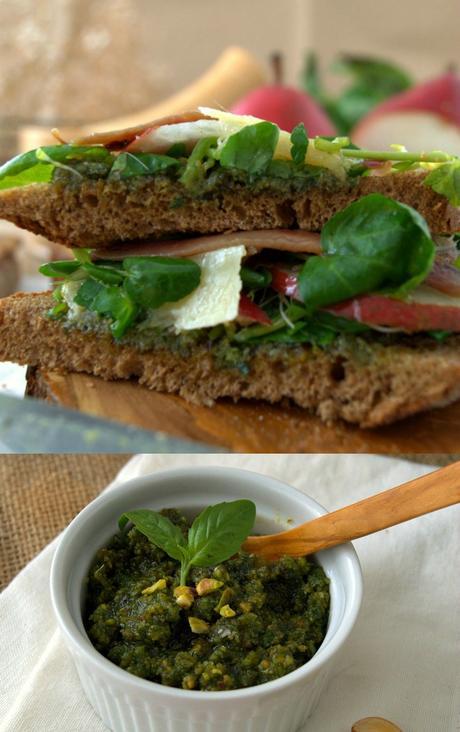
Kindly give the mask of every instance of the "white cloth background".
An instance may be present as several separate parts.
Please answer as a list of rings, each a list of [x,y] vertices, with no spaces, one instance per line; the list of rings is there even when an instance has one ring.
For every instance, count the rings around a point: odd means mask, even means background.
[[[328,685],[307,727],[309,732],[349,732],[354,721],[366,716],[382,716],[398,723],[404,732],[455,732],[460,729],[459,651],[460,642],[459,506],[455,506],[359,540],[356,544],[363,569],[365,586],[363,607],[340,666]],[[57,543],[53,542],[20,573],[0,597],[0,730],[11,732],[104,732],[105,727],[92,710],[81,691],[74,667],[57,629],[51,609],[48,586],[50,562]],[[429,467],[383,457],[360,455],[314,455],[310,456],[260,455],[151,455],[134,457],[122,470],[117,481],[162,469],[195,464],[232,465],[268,474],[286,481],[309,494],[330,509],[335,509],[430,471]]]

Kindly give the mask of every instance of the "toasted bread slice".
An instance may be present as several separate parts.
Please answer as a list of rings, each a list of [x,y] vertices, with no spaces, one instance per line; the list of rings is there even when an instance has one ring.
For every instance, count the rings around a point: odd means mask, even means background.
[[[378,192],[412,206],[424,216],[433,234],[449,234],[460,230],[460,209],[450,205],[447,199],[423,184],[425,172],[407,172],[378,177],[365,177],[327,186],[313,186],[305,193],[293,193],[278,186],[255,190],[245,185],[223,186],[198,197],[193,195],[180,183],[163,176],[138,178],[132,183],[87,180],[78,185],[66,185],[62,183],[36,184],[0,191],[0,217],[63,245],[98,248],[125,241],[178,236],[177,234],[207,234],[228,231],[282,228],[297,228],[318,232],[334,214],[355,200],[370,193]]]
[[[426,337],[413,336],[389,341],[377,334],[367,339],[348,336],[323,349],[306,346],[256,346],[251,349],[245,371],[219,366],[211,350],[205,346],[193,346],[186,355],[160,346],[146,351],[130,344],[117,344],[109,334],[98,334],[64,326],[62,322],[50,319],[45,315],[53,303],[50,293],[20,294],[0,300],[0,359],[57,370],[86,372],[109,380],[133,378],[151,389],[178,394],[191,402],[209,404],[220,397],[260,399],[275,403],[287,398],[328,421],[340,418],[363,427],[376,427],[437,406],[443,406],[460,398],[460,336],[453,336],[440,343]]]

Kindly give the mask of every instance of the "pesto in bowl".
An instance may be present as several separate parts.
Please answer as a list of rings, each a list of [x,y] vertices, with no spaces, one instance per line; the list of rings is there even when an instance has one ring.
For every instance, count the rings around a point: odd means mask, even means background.
[[[115,535],[106,545],[98,550],[89,571],[84,614],[84,624],[90,640],[100,653],[128,672],[157,683],[190,690],[220,691],[253,686],[276,679],[302,666],[316,653],[326,634],[330,605],[329,582],[322,568],[311,559],[286,557],[272,563],[240,551],[224,562],[209,567],[195,566],[189,570],[186,585],[180,583],[180,563],[150,541],[143,533],[133,527]],[[162,511],[186,535],[191,523],[176,510]]]

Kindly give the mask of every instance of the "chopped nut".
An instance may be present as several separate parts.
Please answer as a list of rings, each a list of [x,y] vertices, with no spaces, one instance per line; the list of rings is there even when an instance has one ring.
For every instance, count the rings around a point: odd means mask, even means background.
[[[223,582],[227,582],[230,580],[230,576],[226,568],[222,565],[218,565],[213,569],[213,574],[218,580],[222,580]]]
[[[192,674],[187,674],[183,679],[182,683],[182,687],[186,689],[193,690],[196,686],[196,676]]]
[[[184,608],[189,608],[193,604],[194,598],[194,593],[193,588],[186,586],[179,586],[174,589],[173,593],[176,598],[176,603]]]
[[[150,594],[152,594],[161,589],[165,589],[167,585],[167,583],[166,579],[162,578],[161,578],[149,587],[145,588],[142,592],[143,595]]]
[[[244,614],[251,612],[252,608],[252,604],[250,602],[242,601],[239,605],[239,607]]]
[[[399,726],[385,719],[378,717],[367,717],[369,718],[364,718],[354,723],[352,727],[352,732],[402,732]]]
[[[229,601],[233,596],[233,590],[230,588],[226,588],[222,593],[218,603],[215,608],[215,612],[220,612],[220,610],[223,606],[229,602]]]
[[[211,578],[203,578],[196,586],[196,591],[199,596],[204,596],[209,594],[219,589],[223,586],[224,582]]]
[[[222,617],[234,617],[237,613],[227,604],[222,607],[221,608],[219,612]]]
[[[199,634],[203,634],[209,632],[209,624],[203,620],[199,618],[189,616],[188,620],[190,628],[193,633]]]

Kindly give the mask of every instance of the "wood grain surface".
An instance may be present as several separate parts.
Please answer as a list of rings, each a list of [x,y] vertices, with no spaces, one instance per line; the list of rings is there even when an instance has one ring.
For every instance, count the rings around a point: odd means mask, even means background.
[[[228,400],[221,400],[212,407],[194,405],[177,396],[157,393],[131,382],[107,382],[95,377],[82,374],[61,374],[30,369],[28,376],[28,394],[41,397],[57,404],[93,415],[153,430],[161,430],[173,436],[191,439],[237,452],[269,453],[274,452],[290,453],[343,452],[393,454],[460,453],[460,403],[425,413],[379,429],[364,430],[341,423],[327,425],[304,410],[290,405],[270,405],[265,403],[245,401],[234,403]]]

